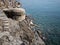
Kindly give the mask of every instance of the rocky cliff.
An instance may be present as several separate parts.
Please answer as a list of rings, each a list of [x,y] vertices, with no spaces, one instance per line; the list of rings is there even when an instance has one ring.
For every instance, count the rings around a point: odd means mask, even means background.
[[[37,30],[33,30],[35,26],[30,18],[26,15],[24,10],[22,8],[9,8],[9,6],[6,10],[6,7],[4,8],[1,7],[0,10],[0,45],[45,45],[44,41],[41,39],[41,31]],[[19,5],[17,6],[19,7]],[[7,1],[8,0],[6,0],[6,1]],[[18,4],[19,4],[19,3],[18,2]],[[18,9],[19,9],[19,10],[18,11]]]

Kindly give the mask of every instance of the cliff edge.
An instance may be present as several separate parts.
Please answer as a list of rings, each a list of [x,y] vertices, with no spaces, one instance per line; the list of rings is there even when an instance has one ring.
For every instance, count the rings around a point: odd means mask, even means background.
[[[1,1],[3,0],[0,0],[0,45],[45,45],[44,41],[41,39],[40,34],[41,36],[41,31],[37,30],[33,30],[35,26],[31,19],[26,15],[26,13],[25,9],[24,9],[20,7],[22,5],[20,3],[14,0],[14,1],[10,1],[9,3],[9,0],[6,0],[6,3],[7,1],[9,5],[5,5],[7,4],[3,2],[5,0]],[[13,2],[11,5],[9,4],[12,2]],[[4,5],[5,6],[2,5],[3,3]],[[12,5],[15,4],[17,5]],[[11,6],[12,6],[12,7],[11,8]],[[2,8],[3,7],[5,8]]]

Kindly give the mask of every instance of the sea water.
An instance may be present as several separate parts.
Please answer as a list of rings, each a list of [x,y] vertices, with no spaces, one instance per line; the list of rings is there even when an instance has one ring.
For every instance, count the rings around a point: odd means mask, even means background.
[[[47,38],[46,45],[60,45],[60,0],[20,0],[21,4],[22,3],[23,8],[27,9],[26,10],[26,13],[30,15],[33,15],[31,16],[35,19],[35,23],[40,26],[40,28],[44,34],[45,37]],[[19,1],[19,0],[18,0],[18,1]]]

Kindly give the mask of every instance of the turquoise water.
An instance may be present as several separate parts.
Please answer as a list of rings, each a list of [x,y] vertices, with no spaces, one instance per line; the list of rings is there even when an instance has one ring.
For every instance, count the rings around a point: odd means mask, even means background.
[[[35,19],[35,23],[39,25],[41,30],[44,34],[44,35],[47,39],[47,40],[46,44],[49,45],[60,45],[60,0],[20,0],[23,6],[26,10],[27,14],[33,15],[31,16]]]

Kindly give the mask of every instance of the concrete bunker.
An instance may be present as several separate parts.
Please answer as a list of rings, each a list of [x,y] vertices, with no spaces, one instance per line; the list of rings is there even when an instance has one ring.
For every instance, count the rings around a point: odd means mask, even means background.
[[[25,19],[25,15],[26,15],[25,9],[21,8],[13,8],[11,9],[3,9],[3,10],[7,17],[13,19],[21,21]]]

